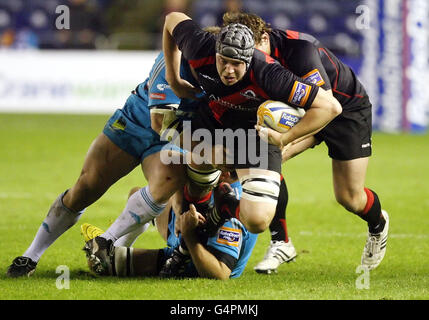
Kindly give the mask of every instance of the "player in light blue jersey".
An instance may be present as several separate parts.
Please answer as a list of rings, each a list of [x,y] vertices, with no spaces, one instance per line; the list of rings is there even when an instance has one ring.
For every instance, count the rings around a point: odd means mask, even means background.
[[[165,117],[164,111],[178,106],[180,101],[171,89],[165,78],[165,65],[162,52],[156,59],[149,76],[143,83],[139,84],[126,101],[122,109],[118,109],[107,122],[102,133],[94,140],[88,151],[79,177],[72,187],[59,195],[50,208],[32,243],[22,255],[14,259],[7,271],[8,277],[18,277],[32,274],[35,270],[38,262],[44,252],[53,244],[55,240],[76,223],[85,209],[101,197],[114,183],[140,165],[149,184],[130,198],[124,210],[112,226],[103,235],[104,239],[127,243],[128,239],[119,240],[123,236],[137,231],[163,211],[170,197],[178,190],[182,189],[186,175],[182,164],[164,164],[161,160],[160,150],[167,145],[167,141],[161,141],[158,133],[151,128],[151,117],[155,124],[162,124]],[[192,81],[188,65],[184,63],[181,69],[181,76]],[[150,107],[155,107],[155,112],[151,115]],[[128,214],[133,211],[133,215]]]
[[[173,204],[171,200],[162,214],[156,218],[156,225],[160,233],[167,242],[167,247],[160,249],[140,249],[114,245],[110,240],[106,256],[95,259],[91,254],[91,239],[104,231],[88,224],[82,226],[82,232],[87,242],[85,248],[90,269],[98,275],[123,276],[155,276],[159,274],[160,268],[180,244],[180,238],[183,237],[190,253],[188,260],[181,270],[173,276],[178,277],[203,277],[219,279],[238,278],[242,273],[248,261],[257,239],[257,235],[249,232],[240,221],[234,218],[228,220],[220,227],[215,235],[209,237],[199,232],[198,226],[204,224],[205,219],[203,215],[196,211],[194,206],[190,204],[190,210],[181,215],[175,215]],[[225,190],[239,192],[242,186],[237,182],[232,184],[222,183],[228,186]],[[221,190],[215,196],[222,198],[223,194]],[[181,234],[177,237],[177,226],[180,230]]]

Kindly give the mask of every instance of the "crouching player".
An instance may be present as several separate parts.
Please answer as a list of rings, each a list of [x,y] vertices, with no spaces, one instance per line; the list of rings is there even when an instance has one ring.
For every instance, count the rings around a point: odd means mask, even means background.
[[[113,242],[100,237],[103,231],[89,224],[84,224],[81,229],[86,241],[84,249],[87,255],[88,264],[91,270],[98,275],[131,277],[158,276],[161,268],[167,259],[173,256],[180,244],[180,236],[184,239],[190,255],[183,267],[177,270],[173,277],[200,277],[224,280],[239,277],[242,273],[247,263],[256,242],[257,235],[249,232],[240,221],[234,218],[225,221],[214,236],[204,236],[200,231],[206,220],[203,214],[196,211],[195,206],[191,204],[189,210],[180,215],[175,214],[179,209],[174,196],[168,203],[161,215],[156,218],[156,225],[160,234],[167,242],[167,247],[159,249],[140,249],[113,245]],[[215,189],[214,196],[215,205],[221,207],[225,198],[236,195],[233,190],[242,189],[239,183],[230,185],[224,182]],[[97,246],[99,250],[94,250]]]

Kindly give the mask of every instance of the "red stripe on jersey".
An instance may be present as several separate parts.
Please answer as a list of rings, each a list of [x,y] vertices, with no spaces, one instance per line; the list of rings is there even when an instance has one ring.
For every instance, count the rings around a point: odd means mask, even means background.
[[[210,101],[209,104],[210,109],[211,109],[216,120],[220,122],[220,119],[223,114],[227,109],[227,107],[221,104],[217,101]]]
[[[285,61],[281,55],[279,49],[276,47],[274,50],[274,54],[275,58],[279,61],[281,65],[287,68],[288,68],[288,67]]]
[[[336,65],[329,55],[327,51],[323,48],[319,48],[319,50],[324,52],[334,67],[336,71],[336,77],[334,85],[332,89],[332,91],[336,93],[344,96],[348,98],[351,98],[351,96],[343,92],[337,90],[338,80],[339,77],[339,73],[338,69]],[[363,98],[363,96],[356,94],[354,95],[359,98]]]
[[[286,30],[287,38],[290,39],[299,39],[299,32],[290,30]]]
[[[220,119],[226,110],[235,106],[237,106],[239,110],[239,105],[246,103],[250,99],[257,97],[261,97],[267,101],[270,97],[255,83],[254,78],[253,70],[251,70],[250,76],[252,84],[242,89],[238,92],[236,92],[228,96],[223,96],[218,99],[210,101],[209,104],[210,107],[216,120],[220,121]]]
[[[247,90],[251,88],[254,89],[255,93],[260,96],[267,100],[271,99],[269,97],[262,88],[259,87],[256,83],[254,72],[255,71],[251,70],[250,75],[250,79],[254,86],[248,87],[244,90]]]
[[[273,58],[265,52],[256,48],[256,50],[258,50],[262,53],[264,54],[266,62],[270,64],[275,62],[274,58]]]
[[[215,62],[215,56],[210,56],[208,57],[203,58],[196,60],[189,60],[189,64],[194,68],[198,68],[207,65],[214,64]]]

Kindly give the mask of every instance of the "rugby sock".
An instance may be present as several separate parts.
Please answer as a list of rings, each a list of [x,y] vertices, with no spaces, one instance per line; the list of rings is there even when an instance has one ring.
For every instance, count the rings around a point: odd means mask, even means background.
[[[117,247],[132,247],[132,246],[140,235],[146,231],[150,225],[150,222],[147,222],[147,223],[140,225],[134,230],[122,236],[117,240],[114,242],[114,246]]]
[[[363,220],[367,221],[369,228],[369,233],[378,233],[382,231],[385,225],[385,221],[382,215],[381,210],[381,205],[378,197],[376,193],[368,188],[363,188],[367,196],[367,202],[365,207],[362,213],[358,214]]]
[[[220,183],[216,192],[215,192],[218,196],[215,195],[215,205],[213,209],[208,217],[208,222],[206,228],[208,234],[212,236],[216,232],[220,225],[222,221],[225,221],[226,219],[235,218],[239,220],[239,216],[240,208],[239,206],[240,200],[237,199],[236,195],[228,183]]]
[[[133,248],[125,247],[115,247],[113,256],[111,261],[112,267],[112,275],[120,277],[129,277],[135,275],[133,263]]]
[[[283,175],[281,175],[280,188],[279,196],[274,217],[269,227],[271,234],[271,241],[283,241],[287,243],[289,240],[287,232],[286,217],[286,209],[288,201],[288,192],[286,184]]]
[[[205,195],[201,197],[192,197],[189,192],[187,185],[185,185],[183,195],[182,208],[182,212],[185,212],[189,210],[189,206],[191,203],[195,205],[197,211],[206,216],[207,213],[203,211],[207,211],[211,200],[212,191],[210,191]],[[182,254],[187,255],[189,254],[186,244],[182,236],[180,243],[179,250]]]
[[[141,226],[152,220],[162,212],[166,206],[166,203],[162,204],[156,203],[150,193],[149,186],[147,186],[132,194],[129,198],[125,208],[120,215],[101,237],[116,242],[118,239],[127,234],[134,231]]]
[[[67,192],[67,190],[58,197],[51,206],[47,214],[47,216],[38,230],[34,239],[30,246],[25,252],[23,256],[31,258],[33,261],[38,262],[40,258],[47,248],[60,236],[76,223],[85,209],[79,212],[75,212],[65,206],[62,201],[63,197]]]

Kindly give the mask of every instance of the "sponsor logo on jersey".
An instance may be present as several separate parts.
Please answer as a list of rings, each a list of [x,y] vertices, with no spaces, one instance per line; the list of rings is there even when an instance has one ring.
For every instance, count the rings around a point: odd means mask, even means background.
[[[295,81],[294,85],[291,92],[288,102],[301,107],[305,106],[306,103],[311,90],[311,86],[298,81]]]
[[[217,242],[223,244],[230,246],[238,247],[239,245],[240,240],[241,236],[241,230],[222,226],[219,231],[218,233]]]
[[[149,98],[152,99],[161,100],[165,100],[166,98],[166,94],[160,93],[150,93]]]
[[[121,117],[115,121],[111,126],[113,129],[120,130],[125,130],[126,126],[126,120],[122,117]]]
[[[314,69],[302,77],[304,79],[308,80],[309,82],[318,86],[321,86],[326,83],[325,82],[322,77],[318,69]]]
[[[166,89],[170,89],[170,86],[168,84],[160,83],[156,85],[157,89],[160,91],[164,91]]]
[[[287,128],[292,128],[300,119],[300,118],[294,115],[290,114],[286,112],[283,112],[279,121],[279,126]]]

